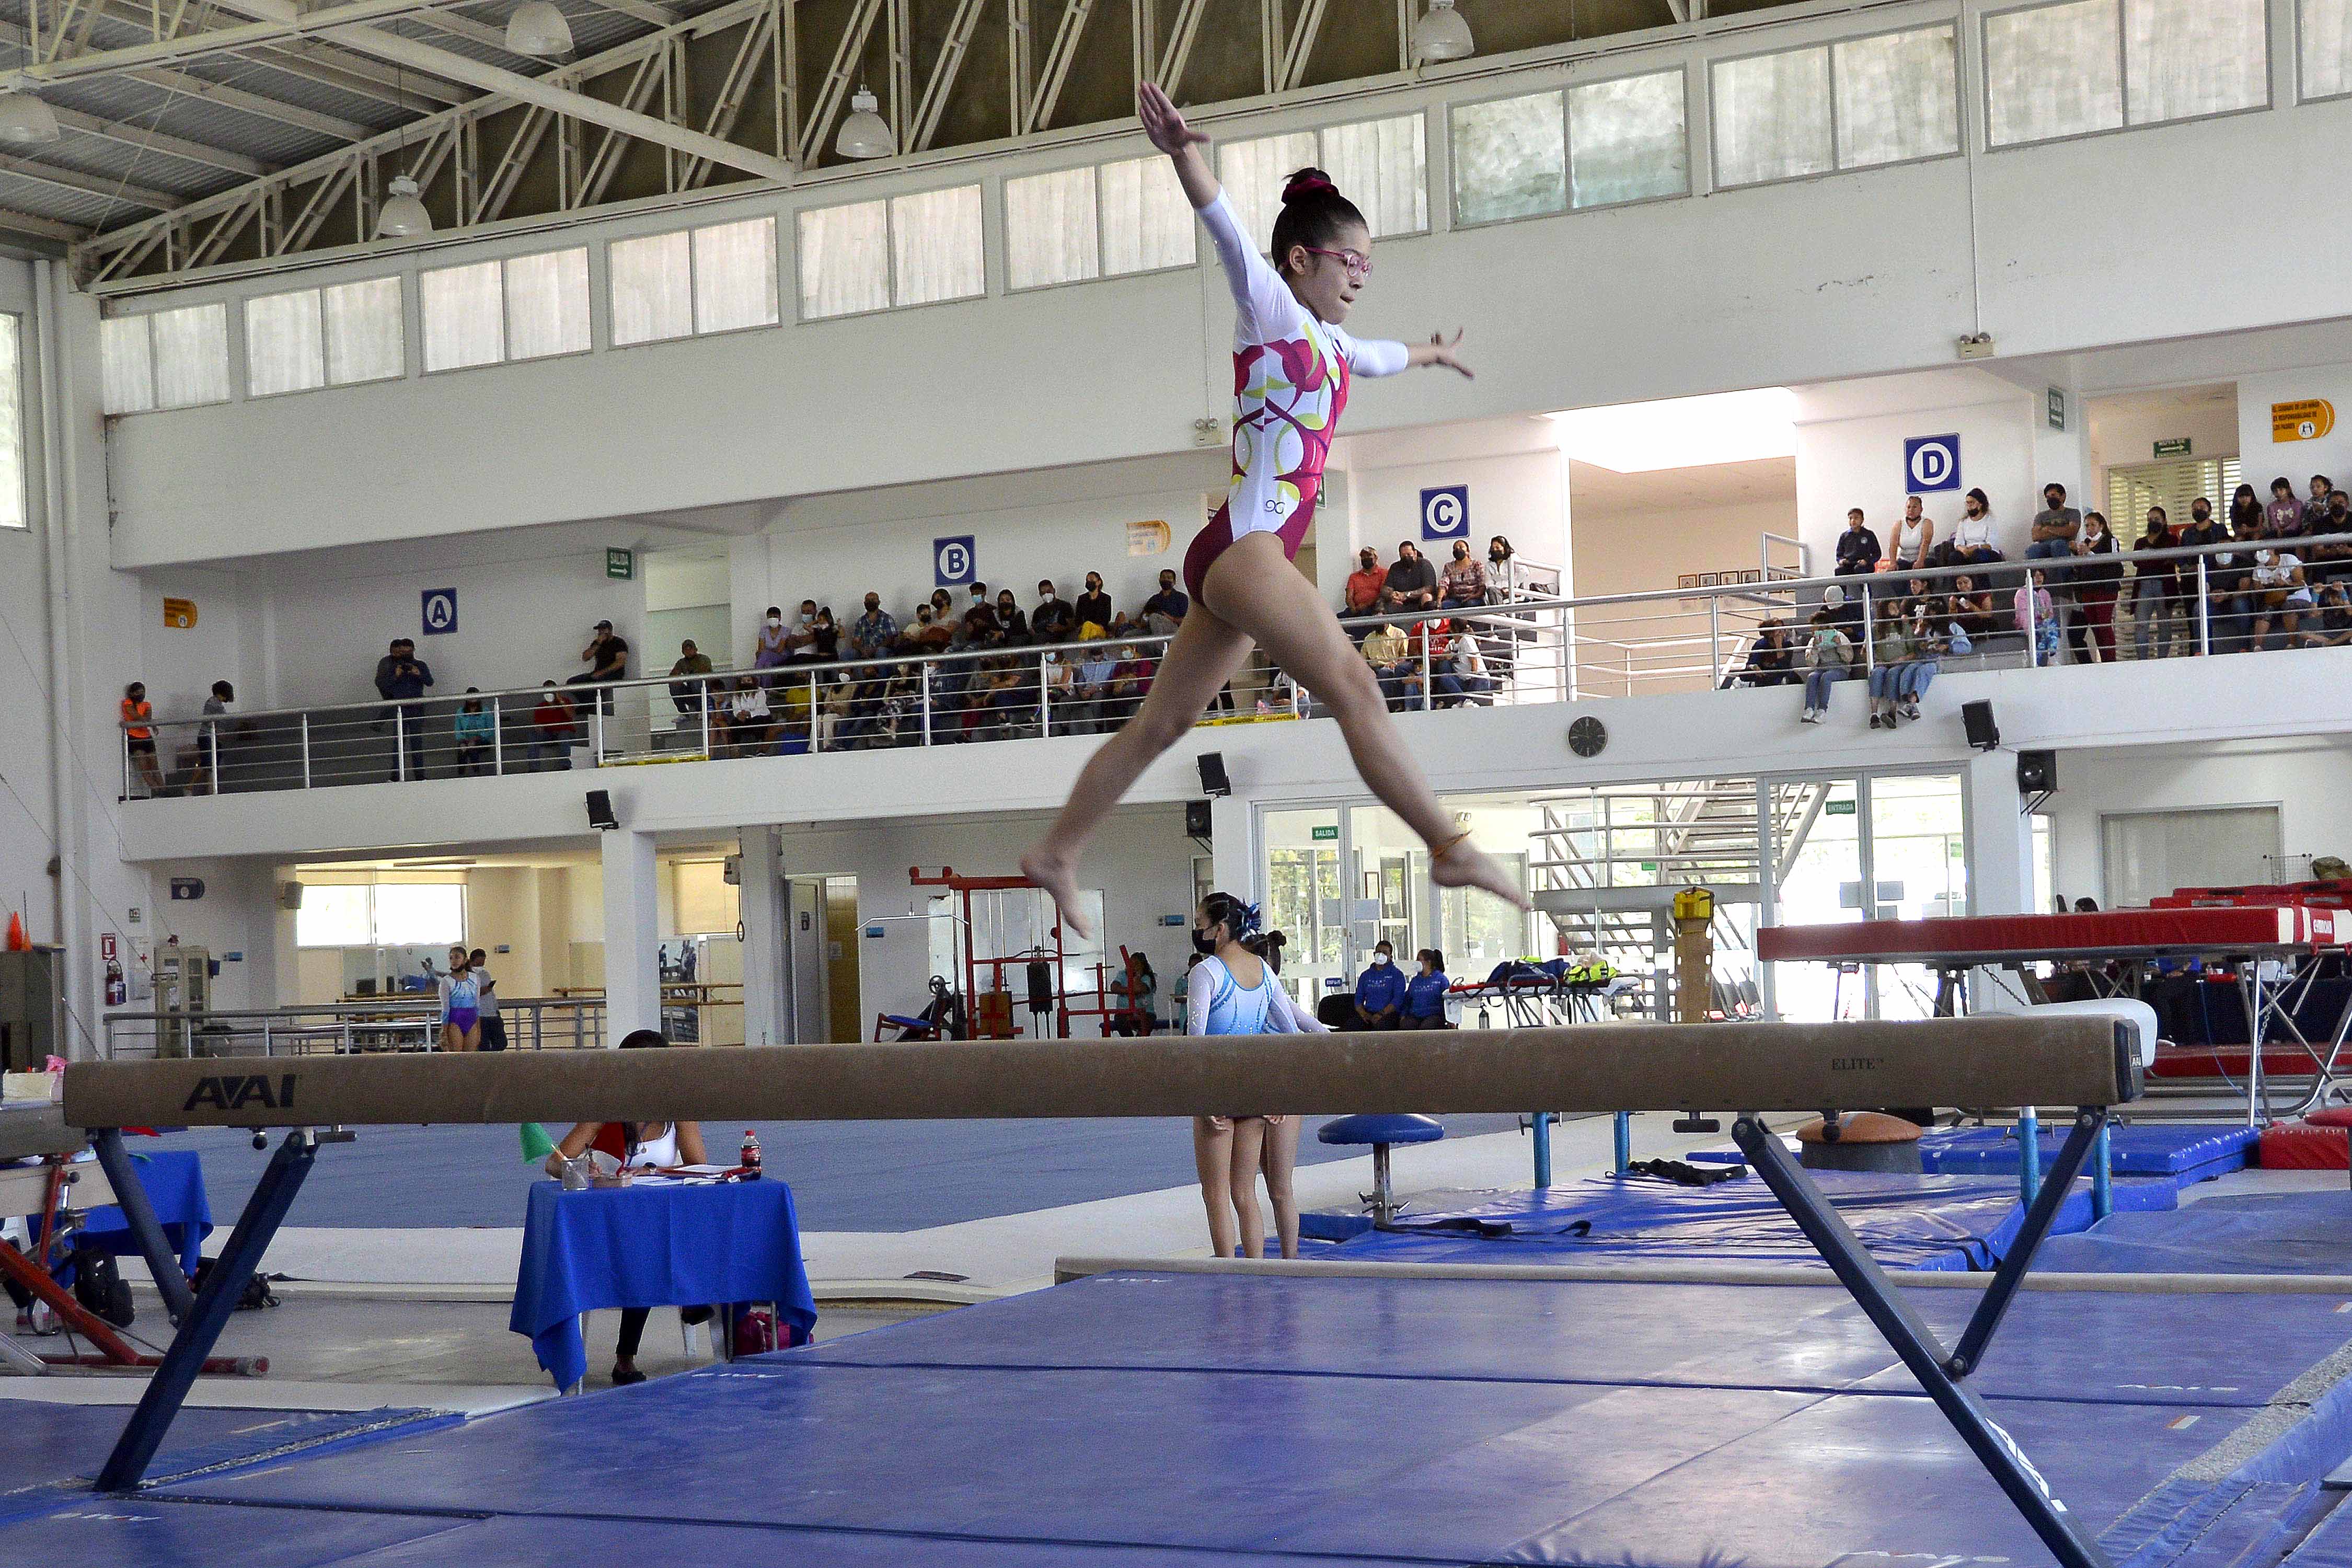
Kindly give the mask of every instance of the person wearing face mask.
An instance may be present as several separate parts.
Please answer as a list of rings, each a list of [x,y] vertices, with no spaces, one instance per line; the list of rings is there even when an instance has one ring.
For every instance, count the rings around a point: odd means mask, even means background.
[[[1329,1030],[1295,1003],[1277,977],[1282,933],[1260,931],[1260,909],[1226,893],[1213,893],[1196,908],[1192,934],[1197,960],[1185,977],[1187,1034],[1195,1037],[1266,1034],[1314,1034]],[[1263,1257],[1265,1228],[1256,1198],[1262,1173],[1275,1215],[1282,1257],[1297,1257],[1298,1215],[1292,1184],[1299,1131],[1297,1116],[1236,1113],[1195,1117],[1192,1138],[1213,1247],[1217,1257]]]
[[[1384,940],[1376,944],[1370,963],[1360,976],[1355,991],[1354,1023],[1359,1029],[1385,1030],[1400,1028],[1408,982],[1393,963],[1393,944]]]
[[[1943,565],[1985,565],[2001,563],[2005,558],[1993,542],[1993,523],[1989,499],[1981,489],[1971,489],[1964,498],[1961,518],[1955,522],[1951,538],[1939,550],[1945,552]]]
[[[1435,605],[1439,590],[1435,570],[1409,539],[1400,542],[1397,560],[1389,568],[1381,602],[1382,609],[1389,612],[1426,610]]]
[[[1446,1000],[1451,983],[1444,970],[1444,956],[1434,949],[1423,949],[1417,955],[1417,972],[1408,980],[1402,1016],[1402,1027],[1415,1030],[1447,1028]]]
[[[1148,631],[1154,636],[1172,636],[1181,626],[1190,609],[1190,598],[1181,589],[1176,573],[1171,569],[1163,569],[1158,576],[1158,592],[1146,601],[1144,608],[1144,623]]]
[[[865,660],[881,659],[895,651],[900,637],[898,623],[883,608],[878,594],[868,592],[863,598],[863,614],[850,625],[848,639],[851,658]]]
[[[2285,549],[2257,549],[2248,581],[2253,616],[2249,643],[2257,652],[2270,647],[2270,632],[2274,623],[2284,626],[2285,647],[2298,646],[2297,633],[2304,616],[2317,607],[2298,557]]]
[[[2226,611],[2230,593],[2217,583],[2216,563],[2219,555],[2209,555],[2201,559],[2185,557],[2178,563],[2184,605],[2205,617],[2204,644],[2200,649],[2196,637],[2196,622],[2192,619],[2189,631],[2191,651],[2221,651],[2218,626],[2212,617]],[[2184,548],[2203,548],[2229,542],[2229,529],[2217,519],[2210,499],[2200,496],[2192,504],[2190,525],[2177,531],[2177,546]],[[2202,604],[2197,602],[2201,589]]]
[[[799,665],[819,662],[814,647],[818,605],[812,599],[803,599],[791,625],[784,632],[782,638],[787,664]]]
[[[2072,555],[2087,563],[2072,569],[2072,586],[2079,615],[2066,625],[2065,631],[2077,663],[2089,663],[2091,644],[2095,643],[2101,663],[2114,663],[2117,654],[2114,621],[2123,573],[2122,563],[2116,558],[2116,543],[2104,514],[2094,510],[2084,514],[2082,535],[2073,547]]]
[[[1088,572],[1085,577],[1084,592],[1076,602],[1074,606],[1078,625],[1091,623],[1108,629],[1113,620],[1113,608],[1111,599],[1104,590],[1103,580],[1098,573]]]
[[[1059,600],[1054,583],[1046,579],[1038,584],[1039,604],[1030,618],[1031,629],[1035,641],[1042,646],[1063,644],[1072,640],[1076,626],[1076,612],[1070,605]]]
[[[2136,658],[2140,660],[2167,657],[2178,647],[2179,635],[2172,624],[2172,612],[2179,605],[2181,590],[2181,561],[2175,559],[2137,563],[2133,584],[2133,614]],[[2163,507],[2150,507],[2142,533],[2134,544],[2135,552],[2168,551],[2180,546],[2180,536],[2169,526],[2168,516]]]
[[[772,605],[766,609],[762,622],[757,633],[753,670],[766,670],[781,668],[787,663],[790,650],[787,645],[788,634],[781,606]]]
[[[915,623],[905,630],[902,643],[908,652],[928,654],[946,651],[952,642],[952,629],[937,620],[931,604],[918,605]]]
[[[1452,554],[1443,574],[1443,605],[1447,607],[1465,607],[1484,605],[1487,591],[1487,582],[1483,563],[1473,557],[1467,541],[1455,541],[1452,547]]]
[[[1368,545],[1358,552],[1358,569],[1345,580],[1345,615],[1350,617],[1367,617],[1378,613],[1388,577],[1376,551]],[[1369,629],[1366,624],[1349,628],[1360,644]]]
[[[1032,640],[1027,616],[1018,608],[1013,590],[1005,589],[999,593],[996,603],[996,616],[1006,645],[1026,645]]]
[[[1511,543],[1506,536],[1496,535],[1490,539],[1486,562],[1490,603],[1502,604],[1524,596],[1528,585]]]

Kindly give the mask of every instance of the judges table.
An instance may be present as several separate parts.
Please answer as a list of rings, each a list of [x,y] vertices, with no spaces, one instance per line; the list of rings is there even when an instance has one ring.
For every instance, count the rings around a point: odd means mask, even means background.
[[[578,1315],[593,1309],[775,1302],[780,1342],[803,1341],[816,1319],[814,1299],[801,1257],[795,1209],[788,1184],[772,1179],[712,1184],[640,1181],[625,1187],[567,1191],[551,1180],[531,1187],[510,1329],[531,1339],[537,1358],[560,1389],[571,1389],[584,1378],[587,1359]]]
[[[186,1151],[133,1152],[131,1162],[171,1248],[177,1255],[184,1273],[193,1276],[201,1257],[202,1241],[214,1229],[198,1153]],[[94,1160],[68,1163],[59,1206],[81,1212],[81,1226],[71,1236],[117,1256],[137,1256],[139,1247],[104,1171]],[[23,1215],[37,1235],[51,1174],[47,1166],[24,1165],[0,1168],[0,1214]]]

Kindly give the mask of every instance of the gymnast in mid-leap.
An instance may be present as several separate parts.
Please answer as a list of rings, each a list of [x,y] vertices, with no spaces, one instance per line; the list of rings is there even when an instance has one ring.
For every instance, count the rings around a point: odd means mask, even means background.
[[[1472,374],[1454,353],[1460,332],[1417,345],[1351,338],[1341,326],[1371,269],[1370,230],[1360,211],[1319,169],[1303,169],[1289,179],[1273,231],[1271,263],[1249,240],[1198,148],[1204,143],[1156,84],[1139,89],[1139,113],[1154,145],[1171,158],[1183,190],[1209,231],[1237,306],[1232,479],[1227,500],[1186,552],[1182,579],[1193,601],[1138,712],[1088,761],[1054,826],[1023,861],[1024,873],[1052,894],[1066,921],[1088,936],[1076,906],[1078,850],[1146,767],[1183,736],[1257,644],[1335,716],[1364,783],[1428,844],[1435,883],[1483,889],[1524,909],[1528,901],[1513,877],[1455,826],[1393,726],[1375,676],[1310,583],[1290,565],[1318,508],[1325,462],[1354,374],[1381,377],[1427,365]]]

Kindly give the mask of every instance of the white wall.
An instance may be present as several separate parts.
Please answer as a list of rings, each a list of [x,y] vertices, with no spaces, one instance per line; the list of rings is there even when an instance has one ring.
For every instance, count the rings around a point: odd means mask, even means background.
[[[1451,547],[1423,539],[1420,509],[1423,489],[1463,485],[1470,489],[1469,539],[1475,554],[1484,561],[1491,535],[1507,535],[1519,556],[1564,568],[1570,563],[1570,497],[1567,468],[1550,420],[1495,421],[1344,440],[1333,456],[1348,469],[1347,535],[1343,542],[1336,530],[1327,536],[1318,561],[1320,583],[1332,603],[1339,603],[1358,547],[1371,546],[1384,563],[1396,560],[1399,541],[1410,539],[1442,567]]]
[[[2352,482],[2352,364],[2338,363],[2246,376],[2239,383],[2239,452],[2243,478],[2268,502],[2272,479],[2281,476],[2290,479],[2299,498],[2307,494],[2310,476],[2326,473],[2340,486]],[[2316,439],[2274,440],[2273,406],[2315,399],[2330,402],[2335,413],[2333,430]]]
[[[1957,336],[1982,324],[2012,359],[2325,319],[2345,312],[2342,247],[2149,244],[2149,192],[2194,191],[2212,233],[2256,232],[2283,214],[2333,210],[2352,102],[2297,105],[2285,80],[2269,111],[1726,193],[1694,197],[1384,243],[1376,283],[1351,326],[1402,336],[1464,325],[1480,379],[1424,375],[1360,388],[1348,419],[1358,431],[1950,365]],[[1196,418],[1225,412],[1229,306],[1222,286],[1201,269],[122,420],[116,436],[114,560],[135,565],[713,505],[1182,450]],[[1948,5],[1922,3],[1802,20],[1612,55],[1609,68],[1631,72],[1949,16]],[[1406,84],[1363,103],[1302,107],[1219,123],[1221,134],[1252,134],[1422,107],[1441,132],[1443,101],[1557,85],[1575,70],[1563,63],[1495,82]],[[845,195],[832,186],[705,207],[697,220],[791,212]],[[1068,155],[1036,151],[964,165],[990,184]],[[859,195],[919,189],[955,176],[894,169],[856,181]],[[676,216],[638,215],[578,229],[590,244],[677,225]],[[434,265],[545,246],[528,236],[432,253]],[[320,268],[313,279],[383,274],[380,259]],[[235,299],[268,286],[222,283],[187,295]],[[2064,193],[2063,238],[2053,237],[2053,193]]]
[[[2106,901],[2101,818],[2105,813],[2269,804],[2279,805],[2284,852],[2291,858],[2282,879],[2302,879],[2310,856],[2335,855],[2352,860],[2352,799],[2342,787],[2352,760],[2352,739],[2335,735],[2284,740],[2126,749],[2089,748],[2059,754],[2060,789],[2049,806],[2057,887],[2071,899],[2087,895]]]
[[[2191,443],[2191,458],[2201,460],[2237,455],[2241,441],[2239,406],[2232,397],[2177,406],[2153,407],[2137,399],[2118,399],[2093,403],[2090,421],[2092,464],[2102,475],[2108,468],[2131,467],[2162,460],[2153,454],[2156,442],[2187,437]]]
[[[1598,512],[1589,506],[1579,509],[1572,562],[1577,595],[1589,597],[1675,588],[1682,574],[1735,570],[1761,571],[1761,540],[1767,532],[1787,537],[1792,533],[1792,506],[1779,500],[1672,510]]]
[[[2051,475],[2037,457],[2037,426],[2045,419],[2041,397],[1979,371],[1955,370],[1905,379],[1877,394],[1850,386],[1801,394],[1797,464],[1799,536],[1809,547],[1812,572],[1829,574],[1849,508],[1858,507],[1887,549],[1909,493],[1904,453],[1909,439],[1956,434],[1960,437],[1960,489],[1923,494],[1923,510],[1936,521],[1937,538],[1949,538],[1968,489],[1981,488],[1992,502],[1993,542],[2010,559],[2017,559],[2030,542],[2030,519],[2040,508],[2039,487],[2049,476],[2075,486],[2073,475]],[[1868,408],[1871,403],[1891,405],[1901,412]]]

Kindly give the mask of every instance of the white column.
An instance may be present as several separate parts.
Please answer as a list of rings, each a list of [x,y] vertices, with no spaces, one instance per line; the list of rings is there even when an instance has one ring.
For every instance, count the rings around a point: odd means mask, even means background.
[[[636,1029],[660,1027],[658,963],[658,895],[655,838],[649,834],[616,829],[601,833],[602,846],[607,1046]]]
[[[2017,753],[2006,748],[1972,753],[1964,767],[1964,785],[1969,829],[1968,861],[1971,915],[2035,913],[2032,822],[2016,784]],[[1969,983],[1970,1011],[1979,1013],[2012,1010],[2016,1005],[1990,970],[1973,972]],[[2013,987],[2014,978],[2003,977]]]
[[[790,1043],[795,1037],[791,1024],[793,1006],[786,956],[788,921],[779,828],[770,824],[744,827],[740,834],[740,913],[743,932],[742,969],[745,1044],[754,1046]]]

